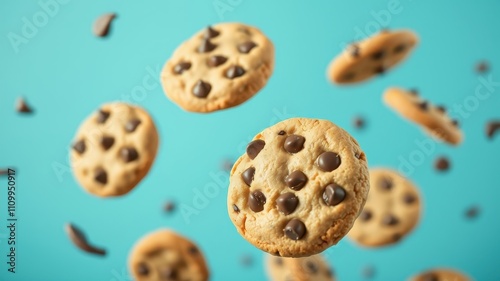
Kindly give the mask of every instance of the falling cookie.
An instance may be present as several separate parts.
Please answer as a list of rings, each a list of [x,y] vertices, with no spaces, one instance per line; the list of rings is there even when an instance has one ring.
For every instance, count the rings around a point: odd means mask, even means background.
[[[428,134],[436,139],[440,140],[452,145],[457,145],[461,143],[463,138],[462,133],[459,127],[458,121],[450,118],[447,113],[445,107],[433,105],[428,101],[420,97],[416,90],[411,90],[409,91],[398,88],[388,88],[384,94],[383,98],[385,103],[403,117],[423,127],[423,128]]]
[[[161,281],[176,280],[205,281],[209,279],[209,272],[203,255],[197,246],[192,242],[186,238],[170,230],[160,230],[149,234],[138,241],[131,251],[129,261],[129,269],[135,281]]]
[[[336,281],[333,272],[330,267],[321,255],[314,255],[309,257],[299,258],[285,258],[268,255],[266,262],[266,268],[270,281]]]
[[[379,74],[384,73],[404,60],[411,52],[418,42],[417,34],[409,30],[390,31],[386,30],[382,30],[381,32],[370,37],[362,41],[351,44],[339,55],[330,64],[327,75],[332,82],[339,84],[346,84],[362,82],[374,77]]]
[[[228,194],[228,211],[231,219],[240,234],[256,247],[271,254],[286,257],[303,257],[319,253],[336,243],[346,235],[362,208],[367,197],[369,188],[367,163],[365,155],[354,138],[345,131],[329,121],[303,118],[293,118],[281,122],[260,132],[247,147],[246,153],[239,158],[234,165],[230,174],[230,184]]]
[[[469,281],[473,280],[471,279],[462,273],[452,269],[443,269],[439,268],[441,269],[435,269],[424,272],[417,275],[411,278],[410,277],[410,281]]]
[[[363,246],[372,247],[376,247],[383,246],[395,243],[399,241],[413,230],[419,221],[422,202],[417,187],[407,179],[392,170],[386,169],[379,168],[370,170],[370,192],[363,210],[348,235],[354,241]]]
[[[95,195],[104,197],[124,195],[134,188],[148,172],[155,158],[158,146],[158,134],[152,119],[144,109],[123,103],[112,103],[104,105],[83,122],[75,136],[71,152],[71,164],[76,178],[85,190]]]
[[[222,23],[205,29],[197,33],[188,40],[180,45],[165,65],[161,74],[161,81],[167,96],[178,105],[188,111],[206,113],[236,106],[246,101],[264,87],[272,73],[274,65],[274,48],[272,42],[257,28],[238,23]]]

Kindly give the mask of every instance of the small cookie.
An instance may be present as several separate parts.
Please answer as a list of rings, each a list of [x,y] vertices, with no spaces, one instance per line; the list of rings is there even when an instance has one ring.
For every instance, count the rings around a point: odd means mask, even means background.
[[[155,158],[158,146],[158,134],[152,119],[144,109],[124,103],[110,103],[104,105],[84,121],[81,125],[75,136],[71,152],[71,162],[74,174],[79,183],[90,193],[103,197],[124,195],[134,188],[148,172]]]
[[[205,281],[209,279],[209,272],[203,255],[195,244],[186,238],[172,231],[164,229],[149,234],[139,240],[130,253],[129,264],[129,269],[135,281],[182,281],[186,280],[195,281]]]
[[[205,113],[228,108],[241,104],[257,93],[267,82],[273,71],[274,63],[274,48],[272,42],[257,28],[239,23],[221,23],[198,32],[192,37],[180,45],[175,51],[164,67],[161,74],[161,80],[166,96],[184,109],[188,111]]]
[[[336,243],[346,235],[362,208],[367,197],[369,188],[367,163],[365,155],[354,138],[345,131],[329,121],[303,118],[293,118],[281,122],[260,132],[248,146],[245,154],[238,159],[231,170],[228,197],[228,211],[231,219],[240,234],[253,245],[271,254],[286,257],[303,257],[319,253]]]
[[[335,281],[334,274],[330,267],[321,255],[315,255],[303,258],[285,258],[268,255],[266,263],[267,272],[270,280],[273,281]]]
[[[417,188],[408,180],[393,170],[377,168],[370,170],[370,192],[365,205],[362,211],[348,235],[348,237],[361,245],[369,247],[377,247],[392,244],[397,242],[412,231],[417,224],[419,220],[421,209],[421,199]]]
[[[410,281],[470,281],[473,280],[462,273],[455,270],[449,269],[443,269],[439,268],[441,269],[435,269],[424,272],[415,276],[410,279]]]
[[[416,34],[409,30],[390,31],[382,30],[381,32],[360,42],[354,43],[349,46],[339,55],[332,61],[328,69],[328,76],[334,83],[341,84],[355,83],[364,81],[384,72],[395,66],[404,60],[411,52],[418,42]]]
[[[461,143],[463,138],[457,120],[453,120],[447,115],[445,107],[433,105],[419,96],[418,92],[414,90],[407,91],[399,88],[388,88],[384,94],[383,98],[385,103],[391,108],[405,118],[422,126],[427,133],[437,139],[453,145],[457,145]]]

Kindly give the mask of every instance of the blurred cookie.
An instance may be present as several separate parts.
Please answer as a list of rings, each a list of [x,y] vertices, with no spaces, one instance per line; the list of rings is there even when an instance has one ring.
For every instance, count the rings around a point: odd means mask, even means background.
[[[359,244],[364,246],[373,247],[383,246],[397,242],[412,231],[419,221],[422,205],[421,199],[417,187],[407,179],[396,172],[392,170],[379,168],[370,170],[370,192],[363,210],[348,235],[353,240]]]
[[[336,281],[333,272],[330,267],[321,255],[315,255],[303,258],[285,258],[268,255],[266,262],[267,273],[271,281]]]
[[[172,231],[164,229],[151,233],[140,239],[131,251],[129,261],[129,269],[135,281],[157,281],[178,280],[205,281],[209,279],[209,274],[206,263],[202,254],[196,245],[186,238]]]
[[[398,88],[388,88],[384,94],[383,98],[385,103],[403,117],[423,127],[423,128],[428,134],[437,139],[453,145],[457,145],[461,143],[463,138],[461,131],[456,120],[452,120],[448,115],[445,107],[434,105],[419,96],[417,91],[409,91]]]
[[[463,274],[455,270],[447,269],[434,269],[422,273],[415,276],[410,279],[410,281],[469,281],[473,279],[471,279]]]
[[[390,31],[382,30],[381,32],[370,37],[362,41],[354,43],[349,46],[339,55],[332,61],[328,69],[328,74],[329,79],[338,84],[344,84],[362,82],[387,71],[403,61],[411,52],[418,42],[416,34],[409,30]]]
[[[78,130],[75,137],[71,152],[71,162],[74,174],[79,183],[89,192],[95,195],[104,197],[124,195],[135,187],[148,172],[155,158],[158,146],[158,134],[152,119],[144,109],[124,103],[110,103],[104,105],[84,121]]]
[[[367,163],[365,155],[354,138],[341,128],[326,120],[299,118],[292,118],[271,126],[255,136],[254,140],[248,145],[246,153],[239,158],[234,165],[230,174],[230,184],[228,194],[228,211],[231,219],[240,234],[251,243],[262,250],[272,254],[287,257],[303,257],[319,253],[336,243],[346,235],[364,205],[369,188]]]
[[[264,87],[272,73],[274,65],[274,48],[272,42],[257,28],[239,23],[221,23],[200,31],[177,48],[162,70],[161,81],[167,96],[178,105],[188,111],[205,113],[228,108],[238,105],[249,99]]]

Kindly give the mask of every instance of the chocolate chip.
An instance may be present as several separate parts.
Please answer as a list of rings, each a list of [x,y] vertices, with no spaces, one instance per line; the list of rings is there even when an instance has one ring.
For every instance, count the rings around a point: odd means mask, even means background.
[[[165,212],[170,213],[174,211],[175,209],[175,203],[171,201],[166,201],[168,202],[165,202],[163,209]]]
[[[284,232],[287,237],[293,240],[300,240],[306,233],[306,228],[303,222],[302,222],[298,219],[291,219],[287,224],[284,229]]]
[[[225,74],[226,78],[231,79],[237,78],[242,76],[245,74],[245,70],[241,67],[236,65],[235,66],[231,66],[231,67],[227,69]]]
[[[489,64],[485,61],[479,61],[481,62],[477,63],[475,68],[477,73],[484,73],[488,71],[489,69]]]
[[[278,135],[282,135],[281,136],[286,134],[287,133],[283,130],[282,130],[278,132]]]
[[[221,164],[222,171],[223,170],[228,172],[231,171],[232,168],[234,164],[234,161],[230,159],[224,159]]]
[[[120,155],[123,160],[127,163],[138,159],[139,156],[137,151],[135,148],[125,147],[121,149],[120,150]]]
[[[333,183],[326,186],[322,196],[324,202],[329,206],[335,206],[339,204],[345,199],[346,195],[346,191],[340,186],[336,184]]]
[[[354,57],[359,57],[360,53],[360,49],[358,45],[356,44],[352,44],[348,47],[349,53],[350,55]]]
[[[249,206],[251,210],[255,212],[259,212],[263,210],[266,202],[266,198],[264,194],[261,191],[257,190],[258,191],[251,192],[249,196],[248,203]]]
[[[217,46],[217,45],[212,43],[209,39],[203,39],[200,45],[197,50],[200,53],[207,53],[213,51]]]
[[[458,120],[454,119],[453,121],[452,119],[452,123],[455,127],[459,127],[459,123]]]
[[[18,113],[32,113],[33,111],[32,109],[26,102],[23,98],[19,98],[17,101],[16,110]]]
[[[110,116],[110,112],[101,110],[99,110],[98,113],[97,118],[97,122],[101,124],[105,123]]]
[[[285,215],[286,215],[290,214],[294,212],[299,202],[298,198],[292,193],[290,192],[281,195],[277,198],[276,203],[277,201],[278,210]]]
[[[386,70],[384,66],[381,65],[381,66],[376,67],[374,70],[375,73],[378,74],[384,74]]]
[[[281,266],[283,265],[283,261],[282,258],[278,257],[275,257],[274,260],[276,265]]]
[[[265,142],[262,140],[258,139],[258,140],[251,141],[247,147],[246,152],[249,158],[253,160],[254,159],[255,159],[260,152],[264,147],[265,146]]]
[[[106,37],[109,33],[112,21],[116,18],[116,14],[112,13],[108,13],[110,14],[105,14],[101,16],[94,22],[93,31],[95,36],[102,37]]]
[[[356,116],[353,120],[353,124],[355,128],[359,129],[363,128],[365,124],[365,120],[360,116]]]
[[[103,136],[101,139],[100,143],[104,150],[109,150],[107,149],[111,148],[115,141],[113,137]]]
[[[364,222],[369,221],[372,217],[372,212],[368,210],[364,209],[361,213],[360,212],[359,219]]]
[[[189,249],[189,253],[193,255],[198,254],[199,252],[198,248],[195,246],[191,246]]]
[[[163,280],[176,280],[177,278],[177,271],[173,268],[168,266],[160,269],[160,278]]]
[[[307,271],[311,274],[317,274],[319,270],[319,268],[314,262],[310,261],[306,261],[306,267]]]
[[[343,75],[343,79],[344,81],[348,81],[354,79],[355,75],[356,77],[355,73],[351,72],[349,72]]]
[[[320,169],[326,172],[330,172],[336,169],[340,166],[341,162],[340,156],[337,153],[333,152],[323,152],[318,158],[317,163]]]
[[[440,105],[439,105],[437,106],[436,107],[436,108],[439,112],[444,113],[446,113],[446,108],[444,106]]]
[[[445,157],[441,156],[436,159],[434,164],[434,168],[439,171],[445,171],[449,169],[450,165],[450,164],[449,160]]]
[[[295,171],[285,177],[285,184],[290,188],[297,191],[303,188],[307,182],[308,180],[307,176],[302,172],[300,171]]]
[[[421,276],[421,280],[424,281],[440,281],[438,276],[436,274],[432,273],[425,273],[425,274]]]
[[[127,122],[125,126],[125,131],[130,133],[135,131],[137,127],[141,124],[141,121],[138,119],[132,119]]]
[[[418,96],[419,94],[419,93],[418,89],[414,88],[412,89],[411,89],[407,92],[410,94],[414,96]]]
[[[383,50],[379,50],[381,51],[376,52],[371,55],[371,58],[374,60],[378,60],[382,59],[385,55],[385,51]]]
[[[408,193],[404,195],[403,198],[404,203],[407,203],[405,204],[410,205],[417,201],[417,197],[414,194]]]
[[[194,86],[192,91],[193,95],[199,98],[206,98],[210,92],[212,88],[210,84],[201,80],[198,80]]]
[[[472,206],[468,208],[465,213],[466,217],[470,219],[476,218],[479,214],[480,210],[478,206]]]
[[[221,33],[217,31],[210,26],[208,26],[205,31],[203,37],[206,39],[208,39],[216,37]]]
[[[400,44],[398,45],[393,49],[393,53],[397,54],[402,52],[406,49],[406,45],[404,44]]]
[[[233,207],[232,205],[234,212],[239,213],[240,211],[240,210],[237,205],[233,204]]]
[[[251,186],[252,180],[253,182],[255,172],[255,168],[253,167],[249,167],[251,168],[247,168],[242,174],[242,178],[245,183],[249,186]]]
[[[284,148],[287,152],[292,153],[296,153],[302,150],[304,146],[305,139],[303,136],[295,135],[291,135],[287,137],[284,143]]]
[[[83,154],[85,152],[86,148],[86,146],[84,140],[78,140],[72,147],[74,150],[80,154]]]
[[[251,256],[249,255],[243,255],[242,257],[241,255],[240,262],[242,265],[247,267],[252,265],[253,264],[253,260]]]
[[[227,61],[227,58],[223,56],[217,55],[210,57],[207,62],[207,65],[211,67],[216,67],[223,64]]]
[[[375,268],[372,266],[370,265],[366,265],[362,270],[362,274],[364,278],[369,279],[374,277],[375,273]]]
[[[500,121],[490,121],[486,126],[486,133],[488,137],[489,138],[491,139],[500,128]]]
[[[417,103],[418,107],[422,110],[426,111],[427,110],[429,105],[427,101],[421,101]]]
[[[182,74],[185,71],[190,69],[192,65],[191,63],[187,62],[181,62],[176,65],[175,65],[174,69],[174,73],[178,74]]]
[[[382,224],[388,226],[393,226],[398,224],[399,222],[399,220],[394,216],[390,214],[389,214],[385,216],[384,217],[382,220]]]
[[[140,263],[137,268],[137,272],[140,276],[144,276],[148,275],[150,271],[149,270],[148,266],[144,263]]]
[[[382,177],[378,182],[378,186],[381,190],[386,191],[388,191],[392,189],[393,185],[392,179],[388,177]]]
[[[243,43],[239,45],[238,44],[238,49],[240,53],[244,53],[246,54],[250,52],[251,50],[257,46],[254,42],[250,41],[246,41],[248,42]]]
[[[94,180],[99,183],[103,184],[103,185],[107,183],[107,174],[105,170],[101,168],[97,168],[94,174]]]
[[[66,231],[70,239],[77,247],[86,252],[99,255],[105,255],[106,253],[105,249],[99,248],[89,244],[85,235],[81,230],[74,225],[70,223],[66,225]]]

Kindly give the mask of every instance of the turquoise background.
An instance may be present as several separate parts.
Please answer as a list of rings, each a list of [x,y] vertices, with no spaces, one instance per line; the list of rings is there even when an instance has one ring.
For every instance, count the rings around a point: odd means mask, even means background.
[[[253,135],[282,119],[298,116],[329,119],[351,132],[366,152],[370,166],[400,167],[405,160],[413,163],[408,175],[421,189],[424,200],[423,219],[413,233],[397,245],[380,249],[362,249],[346,239],[325,252],[340,281],[363,280],[361,271],[367,264],[376,267],[375,280],[402,280],[424,269],[443,266],[457,268],[480,280],[498,280],[500,255],[499,196],[500,139],[488,140],[484,132],[485,123],[492,118],[500,118],[500,86],[491,87],[491,96],[474,104],[473,97],[481,76],[474,72],[475,62],[484,59],[493,67],[483,78],[500,81],[499,1],[445,1],[401,0],[388,19],[373,15],[393,5],[391,1],[317,1],[213,0],[66,1],[16,52],[8,37],[11,32],[22,35],[23,16],[30,21],[43,10],[40,4],[51,0],[35,1],[0,1],[0,167],[13,166],[17,168],[17,274],[8,273],[6,267],[6,177],[0,178],[0,280],[83,280],[128,281],[126,263],[130,247],[144,234],[162,227],[172,228],[196,241],[206,255],[214,280],[265,280],[261,252],[240,237],[226,214],[227,174],[221,168],[222,160],[238,158]],[[222,21],[239,21],[259,27],[273,40],[276,50],[276,68],[268,84],[258,95],[239,107],[207,115],[184,112],[165,97],[157,81],[159,70],[178,44],[206,25]],[[75,181],[68,167],[68,148],[80,123],[103,102],[129,100],[147,109],[155,119],[161,138],[158,156],[149,174],[132,193],[117,199],[101,199],[87,194]],[[329,61],[340,52],[342,44],[357,38],[357,28],[371,34],[381,27],[377,20],[392,29],[410,28],[420,35],[421,42],[406,62],[386,75],[360,85],[341,87],[330,84],[324,76]],[[469,102],[467,118],[452,110],[452,115],[459,118],[465,135],[465,142],[457,148],[431,141],[415,126],[398,117],[381,103],[381,95],[388,86],[417,87],[425,98],[450,107]],[[63,230],[66,222],[73,222],[84,230],[92,243],[106,247],[109,253],[105,258],[82,253],[72,245]],[[95,38],[91,31],[93,21],[105,12],[117,12],[109,39]],[[192,205],[196,193],[214,187],[205,207],[186,219],[180,209]],[[34,115],[20,115],[13,110],[16,99],[22,94],[35,109]],[[444,174],[433,171],[433,162],[438,155],[446,155],[452,160],[452,169]],[[350,122],[358,113],[366,117],[369,126],[362,130],[355,130]],[[477,220],[469,220],[464,217],[465,210],[474,204],[482,210]],[[174,200],[179,208],[172,214],[162,213],[165,200]],[[249,268],[240,264],[242,255],[250,255],[254,262]],[[141,94],[138,89],[151,77],[155,84]],[[213,4],[227,3],[228,11],[219,14]],[[418,142],[425,142],[428,150],[421,149]]]

